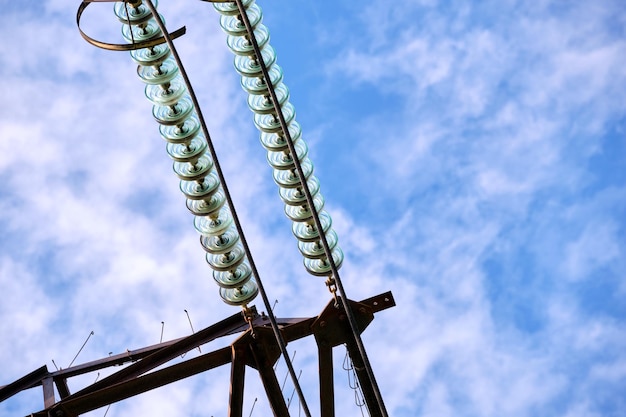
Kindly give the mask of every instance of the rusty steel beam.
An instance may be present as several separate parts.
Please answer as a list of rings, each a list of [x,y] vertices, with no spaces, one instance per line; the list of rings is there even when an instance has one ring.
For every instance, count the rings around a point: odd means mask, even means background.
[[[243,413],[244,387],[247,350],[247,347],[243,345],[232,345],[231,383],[230,390],[229,406],[228,417],[242,417]]]
[[[42,380],[50,375],[46,365],[45,365],[15,381],[14,382],[0,388],[0,402],[1,402],[24,390],[40,384]]]

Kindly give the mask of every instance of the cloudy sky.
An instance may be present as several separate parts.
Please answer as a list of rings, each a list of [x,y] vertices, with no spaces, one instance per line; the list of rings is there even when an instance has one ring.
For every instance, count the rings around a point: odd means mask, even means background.
[[[620,0],[574,1],[349,1],[259,0],[315,169],[346,259],[340,272],[349,297],[357,301],[392,289],[398,306],[380,313],[363,335],[390,416],[624,416],[626,408],[626,14]],[[186,309],[196,331],[238,311],[222,303],[158,130],[129,54],[96,49],[81,38],[74,23],[78,1],[62,0],[0,1],[0,75],[3,80],[0,131],[0,385],[7,384],[44,365],[67,368],[90,333],[94,331],[75,364],[160,342],[191,334]],[[172,29],[185,25],[188,33],[176,42],[199,99],[263,283],[279,317],[316,316],[331,298],[322,280],[306,273],[256,131],[216,13],[210,3],[162,0],[159,9]],[[224,367],[93,412],[89,416],[172,415],[205,417],[226,415],[229,369]],[[310,340],[289,345],[313,414],[317,414],[316,353]],[[86,11],[85,30],[102,41],[121,42],[120,27],[110,4],[96,4]],[[345,349],[335,348],[338,415],[361,416],[342,366]],[[22,416],[44,408],[40,389],[32,389],[0,404],[0,416]],[[265,397],[253,371],[248,373],[244,414],[268,415]],[[69,380],[73,392],[105,374]],[[296,399],[289,409],[298,416]],[[279,362],[279,380],[286,372]]]

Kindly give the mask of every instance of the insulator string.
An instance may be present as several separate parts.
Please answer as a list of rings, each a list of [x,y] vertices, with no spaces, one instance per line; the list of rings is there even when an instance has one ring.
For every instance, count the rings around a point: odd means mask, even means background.
[[[320,182],[313,173],[313,165],[308,156],[308,148],[302,136],[301,126],[295,121],[295,108],[289,101],[289,90],[282,80],[282,69],[276,63],[276,55],[269,43],[269,31],[262,23],[262,10],[251,0],[245,0],[244,7],[251,31],[244,24],[242,12],[232,3],[215,3],[214,7],[221,15],[220,24],[227,35],[227,45],[235,55],[234,65],[241,78],[242,87],[249,94],[247,102],[254,115],[254,124],[261,133],[260,140],[262,145],[267,151],[267,159],[273,170],[274,179],[279,187],[279,194],[285,205],[285,213],[292,222],[292,232],[298,240],[298,247],[304,259],[304,266],[309,273],[316,276],[325,277],[331,275],[331,264],[327,261],[332,258],[336,270],[340,267],[344,257],[335,231],[331,228],[332,220],[329,214],[323,210],[324,199],[320,191]],[[326,250],[320,239],[321,234],[326,238]],[[285,132],[288,132],[292,146],[286,141]],[[253,47],[252,38],[256,39],[257,49]],[[314,214],[322,224],[315,224]],[[302,169],[297,169],[298,162]]]
[[[118,19],[124,24],[122,34],[128,42],[142,42],[163,36],[167,44],[133,50],[130,55],[138,65],[138,75],[146,85],[146,96],[153,104],[152,114],[160,125],[160,133],[167,142],[167,152],[174,161],[173,166],[175,173],[180,179],[180,188],[187,198],[187,207],[194,215],[194,226],[202,236],[200,240],[206,252],[206,259],[213,272],[213,277],[219,287],[222,300],[228,304],[241,306],[245,309],[258,293],[257,276],[250,266],[251,258],[250,251],[243,244],[245,240],[213,146],[195,95],[172,41],[172,37],[167,31],[161,17],[152,3],[144,2],[147,8],[139,1],[130,4],[131,9],[127,12],[128,3],[119,4],[114,8]]]
[[[252,273],[257,279],[258,290],[261,295],[264,304],[267,310],[273,332],[289,371],[306,413],[307,417],[311,416],[299,383],[298,378],[295,374],[289,355],[286,349],[286,344],[283,338],[274,315],[272,311],[270,302],[268,298],[252,257],[240,223],[233,204],[220,167],[216,157],[214,160],[215,167],[223,187],[225,196],[231,209],[235,226],[240,236],[240,240],[248,257]],[[212,142],[196,97],[186,72],[171,38],[168,33],[163,22],[151,0],[144,0],[151,12],[165,38],[170,49],[180,69],[180,72],[188,89],[191,99],[196,107],[199,121],[204,134],[207,144],[211,151],[212,155],[216,155]]]
[[[242,0],[235,0],[241,21],[245,25],[248,41],[252,44],[258,65],[264,78],[269,93],[285,139],[291,153],[293,162],[297,171],[301,186],[306,196],[306,200],[311,210],[315,224],[319,232],[319,237],[324,249],[334,281],[341,296],[341,301],[345,311],[359,352],[363,361],[367,376],[372,387],[381,413],[384,417],[388,416],[384,403],[363,343],[359,333],[355,317],[348,303],[346,293],[338,273],[338,269],[332,254],[320,217],[315,208],[314,201],[305,178],[304,172],[290,133],[272,81],[252,26]],[[248,0],[248,5],[254,1]]]

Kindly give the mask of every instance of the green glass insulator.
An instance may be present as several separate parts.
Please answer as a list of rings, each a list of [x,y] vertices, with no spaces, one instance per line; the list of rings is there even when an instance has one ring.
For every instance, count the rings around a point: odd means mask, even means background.
[[[220,185],[219,179],[214,171],[212,171],[203,178],[197,181],[180,181],[180,188],[187,198],[191,200],[201,200],[209,197],[219,189]]]
[[[326,257],[323,244],[318,240],[311,242],[298,242],[298,247],[301,253],[305,258],[314,259],[321,259]],[[338,237],[336,233],[332,228],[326,233],[326,237],[329,248],[332,251],[337,245],[338,241]]]
[[[245,253],[243,249],[240,244],[234,246],[233,250],[223,254],[216,254],[206,253],[206,259],[207,263],[211,266],[211,268],[217,271],[228,271],[236,268],[240,264],[244,261]]]
[[[249,41],[247,36],[229,36],[227,38],[227,45],[234,54],[242,56],[253,56],[255,52],[251,42]],[[253,32],[259,48],[263,49],[269,40],[269,31],[263,24],[259,24]]]
[[[274,106],[270,96],[268,95],[249,95],[247,100],[249,108],[256,114],[267,114],[275,112]],[[284,83],[280,83],[275,89],[276,94],[280,108],[286,103],[289,98],[289,91]]]
[[[234,67],[241,76],[250,77],[262,77],[262,69],[259,62],[247,56],[235,56],[234,63]],[[276,62],[276,55],[273,49],[270,45],[267,45],[261,52],[265,64],[268,69]]]
[[[286,139],[282,134],[282,132],[273,133],[269,133],[261,132],[260,139],[262,145],[266,150],[274,152],[278,152],[285,151],[288,147]],[[289,124],[288,128],[291,138],[294,143],[301,139],[302,132],[299,124],[294,120]]]
[[[259,95],[265,95],[269,94],[269,90],[265,81],[262,77],[241,77],[241,83],[242,87],[248,94]],[[267,70],[269,71],[269,76],[273,86],[279,85],[278,83],[282,82],[283,76],[282,68],[276,64]]]
[[[254,122],[256,127],[263,132],[268,133],[277,133],[282,132],[282,127],[280,122],[278,118],[273,114],[254,114]],[[285,122],[288,125],[294,120],[295,116],[295,108],[291,103],[287,102],[282,107],[282,111]]]
[[[235,228],[231,226],[231,227],[222,234],[218,236],[201,236],[200,240],[201,244],[205,251],[209,253],[216,254],[220,254],[228,252],[232,250],[233,246],[239,242],[239,236]]]
[[[188,96],[184,96],[174,105],[169,107],[163,106],[153,106],[153,115],[158,123],[166,125],[178,125],[183,123],[190,115],[194,109],[191,100]]]
[[[166,148],[167,152],[172,159],[178,162],[195,163],[205,152],[207,148],[207,142],[201,137],[197,136],[188,143],[167,143]]]
[[[127,3],[123,2],[116,2],[114,6],[114,12],[120,22],[126,25],[128,24],[130,19],[131,25],[136,25],[144,23],[152,18],[152,14],[149,8],[142,4],[136,7],[130,7]],[[158,1],[154,0],[153,3],[156,8],[158,5]]]
[[[145,41],[153,39],[162,36],[162,32],[160,28],[153,19],[146,24],[141,26],[131,26],[131,28],[127,25],[122,26],[122,34],[125,39],[128,43],[132,43]]]
[[[169,143],[188,143],[197,136],[205,140],[203,135],[200,132],[200,124],[195,113],[184,120],[183,124],[173,125],[160,125],[159,128],[161,136]]]
[[[246,284],[252,278],[252,272],[250,267],[246,261],[244,261],[234,269],[226,271],[213,271],[213,277],[220,288],[232,289],[240,287]]]
[[[198,181],[206,177],[213,166],[213,162],[207,154],[203,154],[195,164],[176,162],[173,163],[173,170],[180,179],[186,181]]]
[[[217,217],[201,216],[196,216],[194,219],[194,226],[199,233],[205,236],[218,236],[224,233],[233,224],[233,220],[226,205],[219,212]]]
[[[224,205],[226,201],[224,194],[220,190],[209,197],[202,200],[186,200],[187,207],[194,215],[199,216],[211,216],[217,213]]]
[[[306,222],[310,221],[313,217],[313,213],[310,209],[308,205],[295,206],[285,205],[284,209],[286,214],[288,218],[294,222]],[[316,212],[320,213],[324,206],[324,198],[319,192],[314,198],[314,204]]]
[[[280,170],[275,169],[273,172],[273,176],[274,180],[280,187],[289,188],[299,187],[301,185],[299,177],[295,167],[285,170],[282,169]],[[305,158],[301,160],[301,165],[305,178],[308,179],[313,172],[313,165],[309,158]]]
[[[130,53],[132,58],[138,65],[143,66],[153,66],[162,64],[171,54],[169,47],[165,44],[160,44],[162,45],[157,45],[152,48],[145,48],[136,50],[132,50]]]
[[[314,224],[306,222],[298,222],[292,224],[292,231],[298,240],[302,242],[312,242],[319,239],[319,232]],[[330,229],[332,222],[331,218],[324,210],[319,213],[320,222],[322,223],[323,233],[326,233]]]
[[[163,85],[148,84],[145,88],[145,95],[154,105],[161,106],[172,106],[177,104],[187,92],[186,88],[183,81],[180,77],[174,77],[171,81]]]
[[[241,287],[232,289],[224,288],[220,288],[220,296],[224,302],[230,305],[239,306],[243,306],[247,304],[254,299],[257,295],[259,290],[257,285],[254,279],[250,279],[246,284]]]
[[[288,205],[295,206],[300,206],[307,202],[306,195],[302,188],[303,187],[295,187],[293,188],[279,188],[279,194],[284,203]],[[311,195],[314,196],[318,193],[320,189],[320,185],[319,181],[316,176],[312,176],[307,180],[307,184]]]
[[[318,259],[312,259],[304,258],[303,262],[305,267],[309,273],[315,276],[330,276],[332,273],[331,266],[326,258]],[[344,255],[340,247],[335,247],[332,251],[332,256],[336,267],[339,269],[344,259]]]
[[[152,84],[156,85],[169,83],[175,77],[179,74],[179,69],[174,59],[170,58],[165,60],[162,64],[153,66],[138,66],[137,71],[139,78],[146,84]]]
[[[236,3],[234,2],[218,2],[212,3],[217,12],[223,15],[239,15],[239,10]],[[256,0],[243,0],[243,5],[245,9],[246,9]]]
[[[291,154],[286,152],[267,152],[267,159],[269,163],[274,169],[281,170],[288,170],[294,168],[295,166],[293,158]],[[299,160],[301,161],[307,156],[308,150],[305,142],[299,139],[294,145]]]
[[[228,35],[235,36],[245,36],[247,32],[244,24],[234,15],[226,15],[222,14],[220,17],[220,24],[222,28]],[[246,13],[250,21],[250,25],[254,28],[262,21],[262,11],[256,4],[252,4],[247,8]]]

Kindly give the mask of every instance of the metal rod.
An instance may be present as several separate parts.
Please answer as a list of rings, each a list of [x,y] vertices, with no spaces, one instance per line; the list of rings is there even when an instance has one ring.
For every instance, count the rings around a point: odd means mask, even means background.
[[[370,383],[374,391],[378,405],[383,416],[388,416],[387,412],[361,338],[354,315],[346,301],[348,300],[335,263],[318,213],[315,208],[314,201],[307,183],[305,179],[304,173],[275,91],[269,75],[267,67],[265,63],[244,6],[241,0],[235,0],[241,16],[241,19],[245,26],[254,50],[259,65],[266,82],[273,104],[296,168],[298,173],[299,178],[306,197],[307,203],[311,209],[316,227],[319,231],[319,235],[337,287],[339,291],[346,314],[360,354],[363,360],[365,369]]]
[[[217,159],[215,150],[197,99],[181,60],[164,24],[151,0],[143,0],[150,9],[157,24],[161,30],[179,67],[180,73],[184,80],[197,113],[201,128],[204,134],[209,148],[214,160],[213,162],[223,188],[225,197],[231,210],[235,226],[238,232],[253,273],[257,280],[257,284],[273,330],[275,338],[280,348],[283,357],[291,375],[291,378],[297,390],[307,417],[311,417],[310,413],[287,351],[286,346],[279,329],[268,298],[254,262],[251,255],[249,247],[245,238],[242,226],[236,213],[232,199],[224,178],[221,168]],[[241,6],[240,1],[237,5]]]

